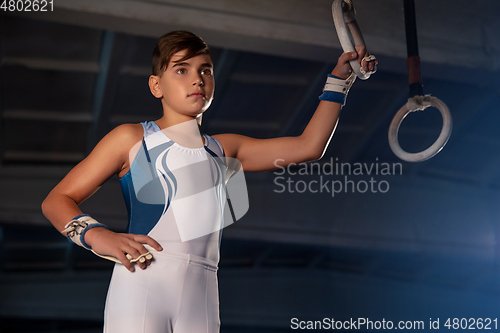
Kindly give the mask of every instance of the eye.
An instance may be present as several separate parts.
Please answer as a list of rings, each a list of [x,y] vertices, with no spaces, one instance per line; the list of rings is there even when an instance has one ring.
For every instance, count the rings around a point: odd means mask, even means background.
[[[187,72],[187,70],[183,68],[180,68],[176,70],[176,73],[181,74],[186,74]]]
[[[212,76],[212,70],[210,69],[205,69],[201,71],[202,76],[203,75]]]

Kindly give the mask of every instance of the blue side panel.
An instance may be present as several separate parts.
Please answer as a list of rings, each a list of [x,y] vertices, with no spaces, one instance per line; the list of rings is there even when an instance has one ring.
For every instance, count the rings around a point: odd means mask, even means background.
[[[130,176],[130,171],[129,171],[121,178],[120,179],[120,183],[122,192],[127,210],[128,216],[128,221],[130,224],[131,214],[131,208],[130,191],[129,187],[131,184],[131,180],[127,178],[131,177]],[[127,227],[127,232],[128,230],[129,224]]]
[[[144,203],[138,200],[134,190],[131,173],[128,173],[120,179],[120,182],[128,213],[129,221],[127,229],[128,233],[148,235],[162,216],[164,205],[162,204],[150,204]]]
[[[147,235],[156,225],[165,211],[166,197],[170,201],[171,193],[165,193],[157,174],[155,164],[156,160],[160,154],[171,146],[171,142],[160,145],[152,149],[147,150],[145,141],[139,150],[128,173],[121,178],[120,182],[128,213],[129,218],[129,222],[127,230],[128,233]]]

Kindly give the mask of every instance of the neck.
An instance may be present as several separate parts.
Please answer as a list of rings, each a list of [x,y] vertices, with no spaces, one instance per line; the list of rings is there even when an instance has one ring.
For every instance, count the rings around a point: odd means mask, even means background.
[[[201,148],[204,144],[203,137],[200,131],[200,126],[196,118],[187,120],[181,122],[177,122],[170,119],[164,116],[156,121],[155,122],[166,135],[175,142],[182,146],[189,148]]]

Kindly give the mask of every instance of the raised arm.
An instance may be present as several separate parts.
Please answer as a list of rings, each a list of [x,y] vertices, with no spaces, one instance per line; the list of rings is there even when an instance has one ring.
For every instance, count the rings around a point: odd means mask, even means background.
[[[66,224],[75,217],[82,214],[79,205],[94,193],[112,176],[121,172],[128,167],[130,151],[142,137],[142,125],[126,124],[117,127],[102,139],[88,156],[70,171],[54,188],[42,203],[42,210],[44,215],[54,226],[58,231],[62,232]],[[124,255],[128,253],[135,258],[148,251],[139,243],[147,243],[161,251],[160,245],[147,236],[140,235],[118,234],[101,227],[89,229],[85,236],[85,242],[95,251],[100,254],[113,256],[121,260],[129,270],[134,269]],[[146,267],[142,263],[140,268]]]
[[[320,159],[324,153],[335,130],[338,120],[342,105],[338,103],[321,100],[313,116],[300,136],[265,139],[258,139],[236,134],[222,134],[213,136],[220,141],[226,151],[226,156],[236,158],[242,163],[243,171],[260,171],[276,169],[275,160],[280,159],[279,166],[285,166],[291,163],[305,162]],[[344,53],[339,57],[338,62],[331,74],[338,77],[345,79],[350,75],[351,69],[348,61],[357,57],[360,64],[367,51],[364,47],[356,47],[358,52]],[[375,62],[363,62],[363,68],[367,71],[373,69]]]

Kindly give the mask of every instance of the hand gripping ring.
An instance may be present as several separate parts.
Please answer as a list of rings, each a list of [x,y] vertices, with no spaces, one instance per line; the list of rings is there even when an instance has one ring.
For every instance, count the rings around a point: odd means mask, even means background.
[[[356,51],[351,41],[351,34],[354,45],[365,46],[364,40],[355,18],[355,12],[353,4],[351,0],[334,0],[332,4],[332,14],[336,30],[342,47],[344,52],[354,52]],[[376,66],[373,71],[365,72],[357,61],[357,59],[350,60],[349,62],[354,72],[360,79],[365,80],[369,78],[376,70]]]
[[[370,61],[376,60],[376,57],[373,55],[368,55],[370,56],[365,56],[361,61],[360,71],[361,73],[366,75],[366,74],[370,75],[375,73],[377,70],[376,64],[374,67],[372,71],[367,72],[363,69],[362,64],[363,66],[363,61],[369,62]]]
[[[410,98],[406,104],[397,112],[390,125],[388,135],[390,147],[396,156],[403,160],[410,162],[419,162],[424,161],[434,156],[439,152],[440,152],[447,142],[450,136],[452,128],[452,119],[448,108],[445,103],[437,98],[427,95],[425,96],[417,96]],[[416,153],[408,153],[401,148],[398,141],[398,134],[399,128],[402,122],[407,115],[412,112],[425,109],[430,106],[434,106],[440,111],[443,119],[443,124],[441,132],[437,140],[430,147],[423,151]]]

